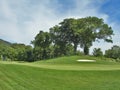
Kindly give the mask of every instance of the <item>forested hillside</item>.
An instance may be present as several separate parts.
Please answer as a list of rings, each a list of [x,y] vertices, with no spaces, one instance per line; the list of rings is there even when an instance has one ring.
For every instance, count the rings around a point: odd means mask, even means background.
[[[0,45],[5,45],[10,46],[11,44],[11,43],[2,39],[0,39]]]

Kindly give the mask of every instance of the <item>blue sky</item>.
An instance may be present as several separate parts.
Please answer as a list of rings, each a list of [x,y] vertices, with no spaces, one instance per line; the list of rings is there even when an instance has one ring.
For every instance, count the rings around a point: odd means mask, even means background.
[[[101,41],[101,43],[93,43],[93,47],[91,47],[91,50],[96,47],[96,48],[100,47],[103,51],[110,48],[110,47],[114,45],[118,45],[120,46],[120,22],[120,4],[119,6],[120,0],[0,0],[0,38],[8,41],[20,43],[30,44],[30,41],[34,39],[35,35],[40,31],[38,30],[48,31],[50,27],[51,27],[59,23],[60,22],[65,18],[70,18],[70,17],[74,18],[78,18],[90,16],[96,16],[100,18],[103,18],[105,22],[113,28],[115,34],[113,37],[114,43],[112,44]]]
[[[100,11],[101,9],[101,12],[108,14],[110,18],[109,17],[110,21],[113,21],[114,23],[114,21],[119,23],[120,18],[120,14],[119,9],[120,11],[120,4],[119,6],[120,0],[107,0],[104,4],[103,2],[103,6],[102,4]]]

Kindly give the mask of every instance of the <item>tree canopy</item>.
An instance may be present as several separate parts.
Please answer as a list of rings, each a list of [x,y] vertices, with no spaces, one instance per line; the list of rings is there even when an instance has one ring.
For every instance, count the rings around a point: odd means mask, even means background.
[[[48,32],[41,31],[37,34],[32,42],[32,43],[34,47],[29,46],[24,44],[13,44],[8,42],[0,41],[1,42],[5,44],[3,46],[1,43],[0,48],[0,56],[6,58],[13,60],[34,61],[37,60],[47,59],[61,56],[70,55],[74,55],[79,53],[77,50],[78,46],[80,46],[80,48],[83,48],[84,54],[87,55],[89,54],[89,49],[92,45],[93,43],[102,39],[103,40],[106,42],[108,42],[112,43],[112,35],[114,35],[113,32],[112,28],[107,24],[106,24],[102,18],[94,17],[89,16],[91,17],[79,18],[78,19],[72,18],[67,18],[62,21],[57,25],[54,26],[50,28]],[[101,49],[94,49],[94,56],[98,56],[102,55]],[[111,49],[110,51],[106,51],[106,56],[109,56],[109,53],[111,56]],[[115,55],[114,59],[116,57]],[[113,49],[112,52],[114,51]],[[4,46],[5,45],[7,46]]]
[[[60,43],[63,42],[65,44],[69,43],[74,45],[74,53],[76,53],[78,45],[80,45],[84,50],[84,54],[87,55],[89,54],[89,49],[92,45],[92,43],[101,39],[102,39],[107,42],[112,42],[112,39],[113,31],[111,27],[104,23],[103,19],[100,18],[100,19],[96,17],[87,17],[85,18],[75,19],[73,18],[65,19],[57,25],[50,29],[50,33],[52,33],[55,39],[55,41],[60,42]],[[55,43],[56,45],[56,42]]]

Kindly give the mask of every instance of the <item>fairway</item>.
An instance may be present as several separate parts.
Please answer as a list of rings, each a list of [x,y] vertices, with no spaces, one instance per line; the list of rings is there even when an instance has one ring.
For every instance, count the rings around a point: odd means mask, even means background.
[[[120,29],[120,0],[0,0],[0,90],[120,90]]]
[[[13,61],[5,62],[0,61],[0,90],[119,90],[120,88],[119,84],[120,84],[120,64],[112,61],[105,61],[97,58],[91,57],[69,56],[71,57],[63,57],[50,60],[34,62],[35,63],[19,62],[11,62]],[[96,62],[77,62],[78,59],[85,59],[96,60]]]

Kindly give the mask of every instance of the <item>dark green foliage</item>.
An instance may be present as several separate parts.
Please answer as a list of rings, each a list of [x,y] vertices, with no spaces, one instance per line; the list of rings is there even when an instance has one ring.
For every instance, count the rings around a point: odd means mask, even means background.
[[[26,56],[26,61],[30,62],[34,61],[33,54],[33,48],[30,46],[26,46],[25,50]]]
[[[66,55],[72,55],[73,53],[73,48],[72,44],[70,44],[65,41],[68,41],[60,37],[64,37],[62,36],[58,36],[60,35],[58,31],[60,30],[56,27],[58,26],[53,27],[55,28],[51,28],[50,33],[41,31],[36,35],[35,40],[32,41],[32,43],[34,46],[33,55],[34,53],[33,57],[34,55],[34,60],[40,60],[47,59],[51,58],[58,57]]]
[[[78,44],[79,44],[81,38],[80,37],[81,30],[82,29],[78,28],[78,21],[76,19],[72,18],[68,19],[64,19],[63,22],[60,23],[60,28],[62,35],[62,39],[63,37],[66,39],[63,39],[67,41],[65,42],[73,43],[74,47],[74,53],[76,54]],[[80,27],[80,26],[79,25],[79,27]]]
[[[28,61],[33,61],[33,52],[32,54],[33,50],[31,46],[27,46],[23,44],[16,44],[18,43],[7,45],[3,43],[1,44],[0,45],[0,56],[2,60],[13,60]]]
[[[65,45],[69,43],[69,44],[73,44],[74,50],[74,54],[76,54],[77,48],[79,44],[84,50],[84,54],[87,55],[89,54],[89,49],[92,45],[92,43],[99,40],[100,39],[102,39],[107,42],[112,42],[111,34],[112,35],[113,35],[113,31],[112,28],[108,26],[108,25],[103,22],[103,19],[100,19],[96,17],[85,17],[87,18],[73,19],[75,18],[64,19],[62,22],[50,29],[50,33],[52,34],[53,38],[55,44],[60,44],[58,45],[62,44],[61,46],[65,47]]]
[[[89,48],[86,44],[84,47],[84,54],[87,55],[89,54]]]
[[[68,40],[66,36],[65,37],[65,33],[61,32],[61,31],[60,27],[56,25],[57,26],[55,26],[52,28],[50,28],[50,32],[53,44],[54,50],[54,55],[55,57],[62,56],[69,54],[68,52],[71,50],[73,50],[72,47],[72,45],[68,43]]]
[[[2,60],[8,60],[6,59],[15,60],[16,52],[12,47],[4,45],[0,45],[0,56]]]
[[[93,56],[99,57],[104,55],[103,54],[103,53],[100,48],[94,48],[93,52]]]
[[[32,41],[32,43],[35,47],[39,46],[37,47],[41,47],[45,49],[47,47],[51,44],[51,35],[47,32],[40,31],[36,36],[34,41]]]
[[[71,44],[67,44],[63,46],[61,45],[62,46],[58,45],[55,45],[54,48],[54,56],[56,57],[69,55],[73,55],[74,53],[73,54],[74,49],[73,51],[73,46]]]
[[[89,54],[89,49],[92,45],[92,43],[99,40],[100,39],[102,39],[106,41],[107,42],[112,42],[111,34],[112,35],[113,35],[113,31],[111,27],[110,27],[102,21],[104,20],[102,19],[100,19],[96,17],[88,17],[80,19],[79,20],[80,24],[82,24],[81,28],[81,32],[80,36],[81,34],[81,39],[80,44],[82,48],[83,46],[85,55]]]
[[[33,51],[32,47],[28,45],[29,46],[27,46],[23,44],[12,44],[11,47],[15,49],[17,53],[16,58],[18,59],[16,60],[25,61],[29,61],[29,62],[33,61]]]
[[[41,31],[36,35],[34,42],[33,40],[32,43],[34,45],[34,49],[33,53],[34,55],[34,59],[37,60],[46,59],[51,57],[50,54],[51,51],[50,48],[51,50],[50,46],[52,42],[50,33]]]
[[[115,45],[110,49],[105,51],[105,56],[109,58],[120,59],[120,46]]]
[[[4,40],[0,39],[0,59],[5,60],[10,59],[14,59],[15,57],[15,53],[14,49],[10,47],[11,43]]]

